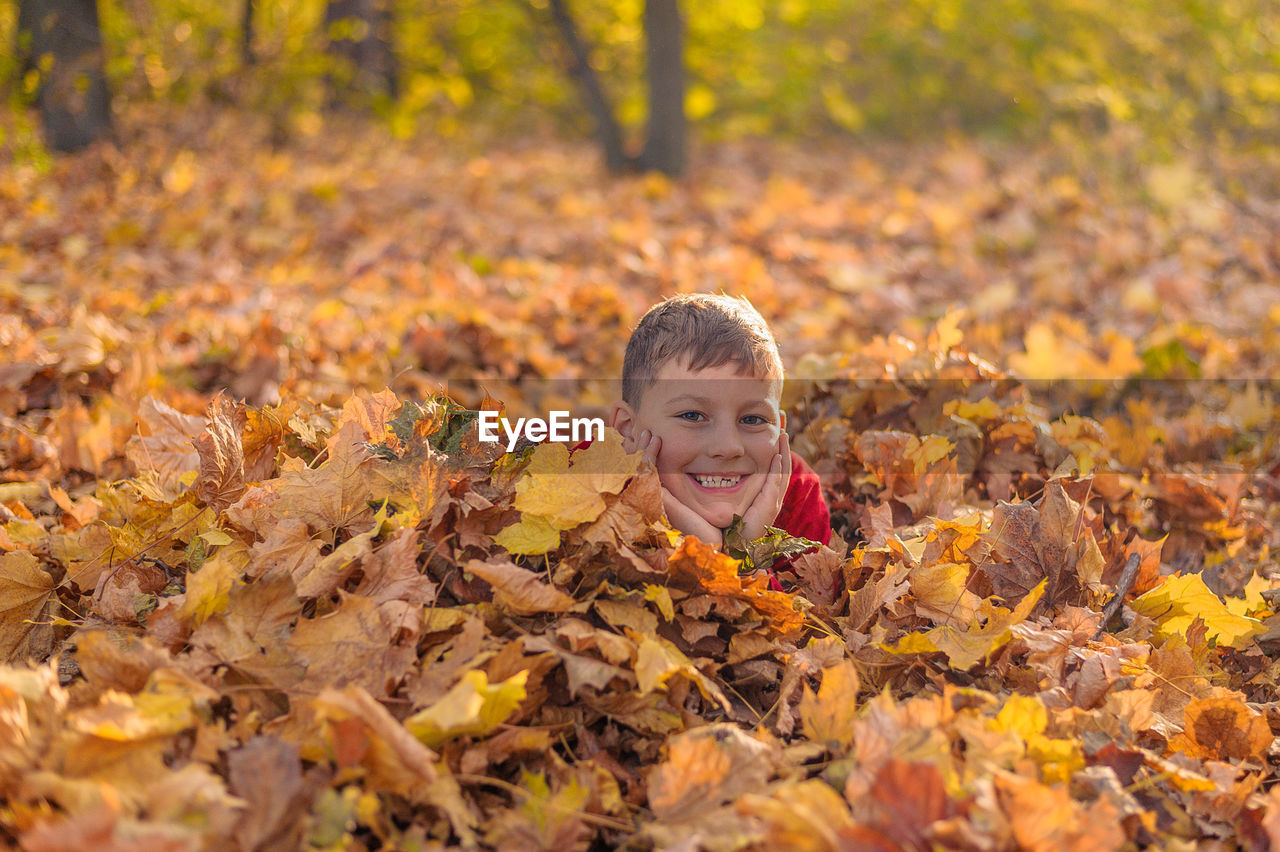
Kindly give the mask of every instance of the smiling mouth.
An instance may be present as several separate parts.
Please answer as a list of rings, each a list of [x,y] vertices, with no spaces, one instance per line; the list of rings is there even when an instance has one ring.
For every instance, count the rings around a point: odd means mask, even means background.
[[[744,475],[709,475],[689,474],[690,477],[700,486],[706,489],[717,489],[730,490],[735,488],[744,480]]]

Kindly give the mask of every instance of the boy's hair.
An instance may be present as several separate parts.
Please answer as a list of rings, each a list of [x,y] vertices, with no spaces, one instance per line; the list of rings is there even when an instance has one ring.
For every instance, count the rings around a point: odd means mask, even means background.
[[[716,367],[732,362],[743,372],[770,379],[783,377],[783,366],[775,339],[765,320],[746,298],[711,294],[685,294],[671,297],[651,307],[640,321],[629,340],[625,352],[622,377],[622,394],[624,402],[638,407],[642,396],[664,364],[675,359],[689,358],[688,368],[693,371]]]

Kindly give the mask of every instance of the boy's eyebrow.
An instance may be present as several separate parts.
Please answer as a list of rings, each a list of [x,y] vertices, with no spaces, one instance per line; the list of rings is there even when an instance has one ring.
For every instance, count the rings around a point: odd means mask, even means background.
[[[681,403],[686,401],[700,404],[704,404],[711,401],[712,397],[698,395],[686,393],[671,398],[667,400],[668,404],[672,404]],[[758,405],[763,405],[767,407],[771,407],[767,398],[749,402],[746,407]]]

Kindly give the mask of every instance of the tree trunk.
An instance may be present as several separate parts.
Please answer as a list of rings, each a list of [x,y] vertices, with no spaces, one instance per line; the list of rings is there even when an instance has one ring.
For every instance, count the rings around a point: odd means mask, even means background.
[[[569,55],[569,73],[577,84],[596,125],[596,134],[604,155],[607,168],[612,172],[620,172],[635,165],[625,152],[621,131],[606,93],[590,61],[590,50],[580,35],[564,0],[550,0],[551,15]]]
[[[256,56],[253,45],[254,35],[254,28],[255,0],[244,0],[241,31],[242,39],[241,43],[242,61],[247,67],[256,64]]]
[[[18,16],[15,41],[15,57],[18,61],[18,75],[20,79],[36,68],[33,52],[33,44],[36,21],[36,7],[41,4],[20,0],[18,8]]]
[[[660,171],[671,176],[679,176],[685,169],[686,120],[684,104],[685,96],[685,81],[683,51],[683,24],[680,16],[678,0],[645,0],[644,23],[647,46],[649,97],[649,122],[647,139],[641,162],[644,168]]]
[[[47,68],[40,81],[38,100],[47,145],[56,152],[71,152],[84,147],[111,131],[110,95],[105,79],[102,42],[96,0],[19,0],[19,48],[29,43],[28,67]]]
[[[362,95],[382,93],[395,97],[397,93],[397,66],[392,49],[393,16],[391,0],[328,0],[324,24],[330,36],[329,52],[344,61],[349,76],[340,87]]]

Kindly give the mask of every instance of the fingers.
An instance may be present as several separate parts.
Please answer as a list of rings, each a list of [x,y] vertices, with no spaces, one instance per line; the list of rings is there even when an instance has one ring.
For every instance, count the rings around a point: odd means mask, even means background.
[[[672,527],[688,535],[694,535],[706,543],[716,546],[722,543],[722,532],[677,498],[663,486],[661,492],[664,510]]]
[[[643,452],[645,460],[656,467],[658,455],[661,448],[661,439],[647,430],[643,430],[637,435],[623,437],[623,451],[629,453],[639,451]]]

